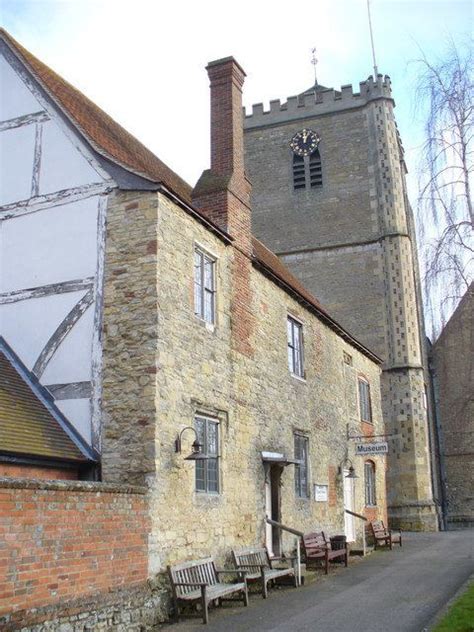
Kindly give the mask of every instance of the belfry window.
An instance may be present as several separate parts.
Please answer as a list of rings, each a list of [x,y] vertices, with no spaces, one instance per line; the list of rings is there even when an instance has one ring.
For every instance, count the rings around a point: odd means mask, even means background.
[[[294,190],[309,188],[316,188],[322,186],[323,182],[322,177],[322,164],[320,152],[318,147],[311,155],[307,156],[293,155],[293,186]]]
[[[311,154],[309,158],[310,185],[312,188],[317,187],[322,185],[322,173],[321,158],[320,154],[319,149],[315,149],[317,150]]]
[[[303,156],[293,155],[293,179],[294,189],[300,189],[306,187],[305,164],[305,160]]]

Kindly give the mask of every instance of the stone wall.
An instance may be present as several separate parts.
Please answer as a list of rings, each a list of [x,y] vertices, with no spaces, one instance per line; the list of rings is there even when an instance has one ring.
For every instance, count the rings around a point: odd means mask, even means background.
[[[157,302],[157,213],[158,199],[156,193],[136,192],[116,192],[110,196],[108,207],[104,282],[103,329],[102,414],[102,472],[104,481],[143,484],[147,476],[153,476],[155,471],[157,402],[155,397],[157,388],[157,349],[159,333]]]
[[[344,527],[341,463],[346,456],[352,459],[359,477],[355,482],[355,512],[364,512],[363,458],[354,456],[354,441],[347,440],[347,423],[360,434],[357,386],[357,375],[364,374],[371,384],[375,435],[383,432],[378,365],[342,339],[253,264],[250,268],[248,307],[254,318],[254,328],[246,331],[253,354],[249,354],[232,344],[234,329],[239,327],[232,289],[239,266],[235,266],[236,248],[210,231],[162,194],[148,200],[157,214],[155,269],[134,265],[130,257],[120,290],[124,295],[143,287],[156,289],[157,321],[156,355],[153,359],[147,328],[141,326],[129,309],[119,312],[121,324],[106,344],[105,365],[112,375],[120,364],[124,379],[134,382],[134,389],[104,388],[104,407],[114,431],[104,443],[104,477],[129,477],[126,459],[113,461],[107,452],[115,455],[125,448],[124,439],[133,427],[134,439],[126,444],[130,464],[139,463],[142,454],[154,454],[154,461],[142,472],[150,484],[150,572],[161,573],[168,563],[213,554],[224,562],[232,548],[265,543],[265,472],[261,451],[274,451],[294,459],[294,432],[299,431],[309,438],[310,498],[296,498],[294,465],[288,465],[281,473],[281,522],[304,531],[324,528],[331,533],[340,533]],[[194,423],[195,413],[210,415],[219,423],[219,493],[195,492],[195,464],[183,458],[191,451],[192,432],[183,435],[183,453],[174,453],[174,442],[180,430]],[[217,259],[217,318],[214,326],[195,317],[193,301],[193,257],[196,244]],[[286,325],[288,313],[302,321],[304,330],[305,379],[294,378],[288,370]],[[125,252],[136,243],[145,243],[148,229],[145,206],[134,224],[132,246],[126,229],[114,233],[114,249]],[[378,503],[377,516],[386,519],[385,486],[385,457],[377,456],[376,461]],[[125,345],[141,352],[143,346],[150,351],[149,361],[136,371],[121,362]],[[129,202],[129,194],[120,194],[109,208],[109,223],[118,226]],[[136,390],[149,364],[156,367],[156,390],[148,389]],[[104,323],[109,327],[108,313],[113,303],[106,297],[118,287],[115,276],[106,275]],[[139,409],[155,411],[154,423],[138,425],[128,412]],[[328,503],[313,500],[314,483],[329,485]],[[293,547],[293,538],[284,538],[283,549]],[[352,365],[348,369],[342,353],[350,354]],[[152,447],[147,433],[155,428]]]
[[[127,613],[132,611],[138,631],[138,618],[144,616],[143,624],[161,615],[159,610],[153,611],[148,603],[157,601],[148,583],[148,542],[149,522],[146,489],[96,483],[64,481],[40,481],[2,478],[0,485],[0,629],[5,630],[29,629],[40,630],[112,630],[116,624],[126,622]],[[109,619],[114,625],[105,626]]]
[[[423,365],[421,311],[417,296],[417,271],[413,229],[404,184],[404,166],[388,83],[382,93],[372,94],[369,89],[359,96],[332,100],[324,91],[321,103],[309,103],[306,97],[297,109],[289,104],[287,117],[284,108],[246,118],[245,145],[247,166],[252,184],[253,226],[256,236],[269,246],[339,322],[384,360],[382,382],[383,413],[390,438],[388,481],[390,516],[394,527],[436,529],[437,521],[432,497],[430,460],[428,441],[430,432],[427,410],[423,405],[427,374]],[[321,138],[322,186],[293,190],[292,155],[288,141],[303,127],[315,130]]]
[[[469,289],[433,347],[432,358],[438,405],[439,420],[441,426],[442,446],[441,450],[444,463],[445,474],[448,528],[472,527],[474,523],[474,494],[473,490],[474,472],[474,398],[473,394],[474,372],[473,362],[474,354],[474,284]]]

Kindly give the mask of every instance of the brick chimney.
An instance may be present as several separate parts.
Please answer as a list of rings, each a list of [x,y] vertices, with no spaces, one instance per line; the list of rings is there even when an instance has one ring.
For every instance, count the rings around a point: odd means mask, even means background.
[[[194,189],[192,196],[193,204],[219,226],[233,237],[236,246],[249,256],[252,252],[251,236],[250,184],[245,175],[244,160],[242,99],[242,88],[246,74],[232,56],[208,63],[207,69],[210,80],[211,102],[211,168],[204,171]]]

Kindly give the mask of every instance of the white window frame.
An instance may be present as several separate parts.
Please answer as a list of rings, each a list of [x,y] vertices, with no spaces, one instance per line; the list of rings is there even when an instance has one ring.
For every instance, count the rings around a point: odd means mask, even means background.
[[[194,299],[194,312],[196,317],[213,327],[216,323],[216,281],[217,259],[198,244],[194,244],[193,263],[194,275],[193,279]],[[210,264],[211,274],[211,282],[207,281],[205,272],[206,264]],[[199,258],[199,267],[197,264],[196,258]],[[210,309],[206,309],[209,305]]]
[[[287,358],[289,370],[292,375],[303,380],[305,379],[304,362],[304,348],[303,323],[292,316],[288,314],[287,317]],[[295,336],[295,331],[298,334]]]
[[[197,433],[198,439],[202,446],[202,453],[210,458],[195,461],[195,492],[200,493],[216,495],[220,494],[221,485],[220,474],[220,453],[219,449],[220,441],[220,419],[204,414],[196,413],[194,417],[194,426]],[[214,445],[210,445],[210,424],[212,424],[215,435]]]
[[[309,440],[308,436],[301,432],[294,432],[294,449],[295,459],[297,459],[301,462],[295,464],[295,493],[298,498],[308,499],[310,495],[309,464]],[[300,446],[297,445],[298,442],[302,442]],[[303,471],[306,476],[301,476]],[[302,450],[303,454],[301,454],[301,446]]]
[[[367,423],[373,423],[372,409],[371,394],[371,390],[369,381],[363,376],[358,376],[358,385],[357,383],[358,393],[359,413],[360,421]],[[362,396],[362,392],[361,385],[363,384],[365,389],[365,393],[368,394],[366,398]],[[367,411],[368,415],[365,417]]]
[[[364,464],[364,477],[365,499],[365,506],[369,507],[373,507],[377,506],[376,487],[376,467],[374,461],[366,461]]]

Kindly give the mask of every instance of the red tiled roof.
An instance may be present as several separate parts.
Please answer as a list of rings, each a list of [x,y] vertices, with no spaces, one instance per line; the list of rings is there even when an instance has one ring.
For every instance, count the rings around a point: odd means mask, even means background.
[[[93,148],[105,157],[137,174],[154,182],[162,183],[187,203],[191,201],[191,187],[140,142],[83,94],[66,81],[22,46],[4,30],[0,28],[0,34],[60,108],[70,119]]]

